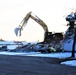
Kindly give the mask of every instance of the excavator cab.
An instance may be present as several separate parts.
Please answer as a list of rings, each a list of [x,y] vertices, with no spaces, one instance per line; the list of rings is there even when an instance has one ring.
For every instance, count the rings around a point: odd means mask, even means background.
[[[53,32],[45,32],[44,41],[45,42],[51,42],[53,38],[52,33]]]
[[[63,33],[57,33],[47,32],[45,33],[44,42],[46,43],[55,42],[53,41],[61,42],[59,41],[63,40]]]

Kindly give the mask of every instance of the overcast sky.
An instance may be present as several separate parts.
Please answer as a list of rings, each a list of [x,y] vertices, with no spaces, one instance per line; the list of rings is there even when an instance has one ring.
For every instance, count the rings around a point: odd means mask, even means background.
[[[61,32],[65,32],[67,28],[66,26],[67,22],[65,21],[65,17],[73,11],[75,11],[76,7],[75,9],[76,5],[76,0],[0,0],[0,38],[3,38],[5,40],[15,40],[36,41],[40,40],[41,41],[43,40],[44,32],[43,28],[34,21],[31,19],[30,19],[22,32],[22,36],[20,37],[16,37],[14,31],[15,28],[18,27],[18,26],[22,20],[26,15],[27,13],[31,11],[40,18],[47,24],[49,31]]]

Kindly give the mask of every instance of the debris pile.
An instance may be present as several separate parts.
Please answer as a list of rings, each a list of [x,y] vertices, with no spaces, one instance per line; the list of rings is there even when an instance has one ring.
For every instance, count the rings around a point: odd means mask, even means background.
[[[62,47],[61,44],[54,42],[52,42],[48,44],[46,43],[39,43],[33,44],[29,43],[25,45],[18,47],[14,50],[17,52],[36,52],[47,53],[54,52],[58,52],[62,51]]]

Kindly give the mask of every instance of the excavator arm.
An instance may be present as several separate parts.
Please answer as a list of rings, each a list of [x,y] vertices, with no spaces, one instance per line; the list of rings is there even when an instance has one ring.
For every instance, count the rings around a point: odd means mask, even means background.
[[[47,25],[38,17],[31,12],[29,12],[24,18],[21,22],[18,28],[15,28],[15,33],[17,36],[19,32],[19,36],[21,36],[21,30],[22,32],[24,25],[25,27],[29,19],[30,18],[37,22],[40,26],[41,25],[45,32],[45,33],[48,32],[49,32],[48,29]]]

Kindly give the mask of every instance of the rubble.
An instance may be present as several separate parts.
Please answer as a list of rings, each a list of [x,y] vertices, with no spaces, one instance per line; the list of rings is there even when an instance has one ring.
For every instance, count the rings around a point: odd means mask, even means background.
[[[1,41],[0,44],[0,51],[4,51],[13,52],[36,52],[47,53],[54,52],[58,52],[62,51],[62,49],[61,45],[59,41],[53,41],[55,40],[51,41],[50,43],[42,42],[29,43],[27,42],[21,42],[7,41]]]
[[[20,52],[39,52],[44,53],[57,52],[61,52],[62,50],[61,44],[60,46],[58,43],[54,43],[52,42],[48,44],[46,43],[42,43],[44,44],[40,43],[33,44],[29,43],[27,44],[16,48],[15,51]]]

